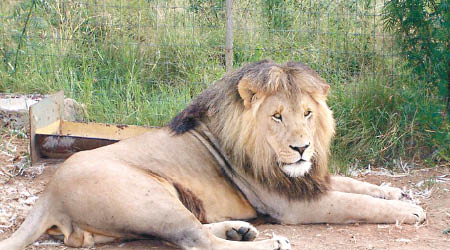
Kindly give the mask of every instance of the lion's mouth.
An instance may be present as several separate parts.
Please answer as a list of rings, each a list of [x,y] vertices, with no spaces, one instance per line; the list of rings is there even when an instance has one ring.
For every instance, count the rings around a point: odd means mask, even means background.
[[[284,173],[291,177],[301,177],[308,173],[309,173],[310,170],[312,165],[310,161],[307,161],[303,159],[301,159],[296,162],[287,164],[283,164],[282,169]]]
[[[280,165],[284,166],[295,165],[304,163],[305,162],[309,162],[303,159],[299,159],[298,161],[292,163],[288,163],[284,162]]]

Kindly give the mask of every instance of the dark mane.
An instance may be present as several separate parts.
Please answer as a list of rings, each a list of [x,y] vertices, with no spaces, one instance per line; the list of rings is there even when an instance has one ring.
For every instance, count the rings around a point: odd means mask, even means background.
[[[166,125],[170,128],[173,133],[177,135],[182,134],[190,130],[194,129],[198,125],[198,121],[204,116],[207,110],[207,107],[198,104],[194,102],[187,107],[176,116]]]
[[[215,104],[223,100],[226,95],[235,95],[237,100],[239,98],[237,90],[237,83],[245,76],[251,74],[258,74],[261,70],[263,65],[271,66],[276,64],[269,60],[263,60],[258,62],[246,65],[243,67],[237,70],[227,74],[222,78],[210,86],[193,100],[192,103],[174,117],[167,125],[175,135],[182,134],[197,127],[199,121],[203,119],[206,114],[210,109],[214,109]],[[261,79],[263,83],[267,79]],[[223,92],[228,91],[227,94]],[[264,68],[270,68],[269,66]]]

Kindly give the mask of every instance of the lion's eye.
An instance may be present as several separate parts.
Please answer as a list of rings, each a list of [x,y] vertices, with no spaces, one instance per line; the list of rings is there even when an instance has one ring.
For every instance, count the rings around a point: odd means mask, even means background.
[[[282,121],[282,117],[280,113],[274,113],[276,114],[272,115],[272,119],[273,119],[278,122],[281,122]]]
[[[307,110],[309,111],[305,111],[304,116],[308,118],[311,116],[312,112],[313,111]]]

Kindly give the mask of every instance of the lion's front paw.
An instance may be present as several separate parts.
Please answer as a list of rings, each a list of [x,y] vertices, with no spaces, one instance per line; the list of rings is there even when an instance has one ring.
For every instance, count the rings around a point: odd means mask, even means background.
[[[252,241],[257,237],[258,233],[257,229],[250,224],[251,223],[240,221],[228,221],[230,222],[226,222],[227,229],[226,230],[226,238],[227,240],[240,241]]]
[[[426,219],[426,213],[421,207],[417,205],[404,202],[404,208],[402,209],[405,214],[404,218],[403,219],[398,222],[401,222],[411,224],[421,223],[425,221]]]
[[[378,199],[379,198],[390,200],[398,200],[405,199],[403,198],[409,199],[409,197],[402,189],[394,187],[386,186],[380,186],[380,190],[381,188]]]
[[[245,226],[243,226],[239,228],[232,228],[226,232],[227,240],[240,241],[251,241],[255,239],[258,233],[258,232],[255,228],[251,226],[247,227]]]
[[[213,223],[204,225],[216,236],[223,239],[235,241],[252,241],[258,236],[258,232],[256,228],[249,223],[244,221],[225,221],[221,222]]]
[[[290,250],[291,248],[290,242],[289,241],[286,237],[278,236],[274,235],[272,239],[274,241],[273,244],[273,250]]]

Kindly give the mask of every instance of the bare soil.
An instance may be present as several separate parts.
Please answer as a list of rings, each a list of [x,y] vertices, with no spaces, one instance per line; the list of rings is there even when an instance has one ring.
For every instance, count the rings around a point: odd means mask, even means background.
[[[381,169],[374,169],[363,172],[355,172],[355,178],[376,184],[390,183],[394,186],[400,187],[410,191],[416,201],[427,210],[427,221],[421,225],[387,225],[365,224],[335,225],[322,224],[316,225],[284,225],[262,224],[256,226],[260,231],[259,239],[270,238],[273,233],[288,237],[292,244],[293,249],[450,249],[450,235],[442,232],[450,227],[450,169],[448,165],[434,168],[413,168],[408,171],[397,171],[400,173],[394,173]],[[28,140],[19,135],[3,129],[0,136],[0,240],[8,237],[19,227],[56,169],[58,164],[43,164],[33,167],[27,167],[28,159]],[[140,241],[126,242],[103,245],[99,245],[92,249],[127,249],[178,249],[168,243],[157,240],[142,240]],[[44,234],[37,242],[27,248],[37,250],[54,250],[69,249],[62,242],[51,239]]]

